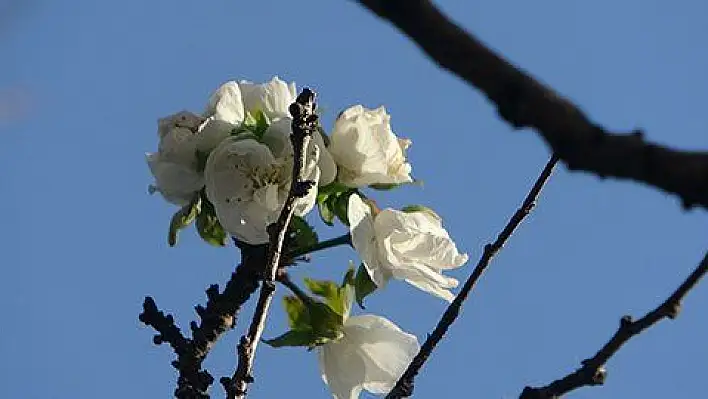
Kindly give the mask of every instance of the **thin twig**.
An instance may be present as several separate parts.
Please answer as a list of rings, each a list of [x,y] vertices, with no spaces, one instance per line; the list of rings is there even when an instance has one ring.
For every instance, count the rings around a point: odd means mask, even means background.
[[[646,141],[639,130],[626,134],[609,132],[589,119],[577,106],[508,61],[446,17],[430,0],[357,0],[380,17],[390,22],[411,39],[441,67],[448,70],[483,92],[496,106],[500,116],[516,129],[528,127],[535,129],[550,147],[570,169],[590,172],[602,178],[611,177],[642,182],[679,196],[685,209],[697,205],[708,208],[708,152],[678,151]]]
[[[269,226],[270,241],[267,253],[266,271],[253,319],[249,328],[247,335],[242,336],[237,350],[238,354],[238,366],[231,378],[225,377],[220,379],[229,399],[246,397],[248,384],[253,382],[253,365],[256,349],[263,332],[268,312],[275,290],[275,280],[288,227],[298,199],[305,197],[315,182],[305,180],[304,176],[306,152],[311,136],[317,127],[318,118],[315,113],[315,93],[305,87],[290,108],[290,112],[293,118],[291,139],[294,152],[294,164],[290,190],[278,219],[273,225]]]
[[[293,259],[319,251],[342,245],[351,245],[351,235],[348,233],[346,234],[323,241],[318,242],[311,246],[303,248],[299,248],[287,254],[288,257]]]
[[[463,303],[494,257],[501,249],[526,216],[531,212],[544,185],[550,177],[555,166],[559,159],[554,155],[549,160],[520,207],[511,218],[493,243],[485,245],[483,253],[475,268],[456,297],[443,314],[434,331],[429,335],[416,356],[393,388],[385,398],[390,399],[396,399],[411,396],[413,391],[414,379],[436,346],[442,339],[459,314]]]
[[[208,299],[206,306],[197,306],[196,311],[200,318],[200,323],[193,322],[189,324],[192,331],[192,339],[184,337],[174,322],[173,316],[159,311],[152,297],[146,297],[139,319],[145,324],[153,327],[159,333],[152,338],[155,344],[169,343],[178,357],[172,364],[179,372],[175,396],[179,399],[205,399],[209,397],[207,392],[214,379],[202,366],[203,361],[220,336],[233,327],[240,308],[257,288],[265,257],[264,248],[253,247],[241,248],[242,261],[231,276],[221,294],[217,285],[212,285],[206,291]]]
[[[620,350],[622,346],[632,338],[665,318],[673,319],[678,316],[683,299],[708,271],[708,251],[702,261],[688,277],[672,294],[667,300],[638,320],[633,321],[631,316],[627,315],[621,318],[619,328],[611,338],[592,358],[584,360],[581,368],[543,387],[535,388],[526,386],[519,399],[556,399],[569,392],[584,386],[603,385],[607,374],[604,366],[608,360]]]

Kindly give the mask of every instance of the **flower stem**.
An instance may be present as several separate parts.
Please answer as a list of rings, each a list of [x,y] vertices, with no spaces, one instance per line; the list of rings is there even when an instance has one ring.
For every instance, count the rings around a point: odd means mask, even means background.
[[[295,283],[290,279],[288,274],[284,273],[281,273],[276,280],[286,287],[299,299],[305,304],[309,304],[313,299],[306,293]]]
[[[344,235],[327,240],[319,242],[316,244],[303,248],[299,248],[295,250],[288,254],[288,257],[295,258],[315,252],[330,248],[341,245],[351,245],[351,234],[344,234]]]

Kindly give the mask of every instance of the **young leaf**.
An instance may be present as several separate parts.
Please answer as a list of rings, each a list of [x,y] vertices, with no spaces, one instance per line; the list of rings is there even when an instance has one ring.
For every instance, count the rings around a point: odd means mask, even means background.
[[[379,183],[377,184],[373,184],[369,185],[370,188],[381,191],[388,191],[397,188],[403,184],[393,183]]]
[[[318,202],[318,208],[320,216],[324,223],[330,226],[334,226],[334,222],[335,214],[331,209],[328,200],[322,203]]]
[[[349,191],[330,198],[333,198],[331,206],[332,211],[341,222],[347,226],[349,226],[348,216],[348,203],[350,195],[354,193],[354,191]]]
[[[176,246],[178,231],[183,229],[192,223],[201,210],[201,200],[199,195],[195,195],[194,199],[188,204],[176,212],[173,216],[170,223],[168,235],[168,243],[170,247]]]
[[[312,293],[324,299],[327,306],[341,317],[343,318],[348,316],[353,298],[352,285],[348,283],[348,280],[352,280],[352,277],[346,277],[344,282],[341,287],[330,281],[315,280],[307,278],[304,279],[306,285]],[[353,269],[350,274],[353,276]]]
[[[365,297],[374,292],[377,288],[376,284],[372,281],[363,263],[359,266],[356,276],[354,280],[355,296],[357,304],[363,309],[364,309],[363,301]]]
[[[268,340],[263,340],[263,342],[273,347],[306,347],[310,348],[316,346],[321,339],[316,336],[312,330],[291,330],[278,337]]]
[[[341,303],[343,304],[343,312],[342,314],[345,319],[349,316],[355,297],[355,270],[353,266],[353,262],[350,261],[350,266],[339,288],[339,295],[341,299]]]
[[[196,228],[201,238],[208,243],[215,246],[226,246],[227,235],[217,218],[214,207],[204,196],[202,210],[197,216],[196,221]]]
[[[323,222],[332,227],[333,223],[335,215],[330,208],[328,200],[330,193],[322,192],[320,188],[316,197],[316,201],[321,219],[323,220]]]
[[[263,137],[270,124],[270,122],[268,118],[262,110],[257,110],[254,116],[255,122],[254,130],[253,132],[259,139]]]
[[[290,327],[295,330],[311,329],[311,322],[308,309],[307,309],[305,304],[298,298],[294,296],[285,296],[283,299],[283,304],[288,316],[288,322]]]
[[[411,182],[397,183],[391,183],[373,184],[369,185],[369,187],[376,190],[385,191],[391,190],[405,185],[414,185],[422,187],[424,182],[421,180],[415,180]]]
[[[335,181],[325,186],[318,188],[318,194],[324,194],[329,195],[342,193],[354,190],[354,189],[342,184]]]
[[[287,247],[291,250],[295,250],[309,247],[318,243],[319,241],[318,237],[313,227],[301,217],[297,216],[293,216],[289,227]]]
[[[338,292],[338,287],[335,283],[331,281],[315,280],[308,278],[304,279],[305,284],[310,291],[314,294],[325,299],[336,299]]]
[[[343,316],[328,304],[317,301],[313,301],[307,305],[311,322],[312,329],[317,337],[321,337],[329,339],[335,339],[340,336],[344,320]]]

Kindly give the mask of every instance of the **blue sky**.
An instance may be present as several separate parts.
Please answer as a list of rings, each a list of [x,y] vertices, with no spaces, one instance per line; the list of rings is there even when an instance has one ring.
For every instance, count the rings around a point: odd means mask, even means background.
[[[137,321],[143,297],[150,294],[185,327],[194,319],[193,305],[206,302],[203,290],[211,283],[224,282],[239,259],[235,250],[210,248],[187,230],[176,248],[167,248],[165,231],[174,208],[146,191],[152,181],[143,154],[157,148],[156,118],[184,109],[201,111],[210,92],[228,79],[266,80],[275,75],[317,89],[328,129],[338,111],[352,104],[385,105],[391,114],[394,131],[413,140],[410,156],[415,176],[426,184],[376,196],[381,204],[397,207],[421,202],[437,210],[460,247],[470,254],[470,264],[452,274],[462,280],[468,275],[484,244],[493,238],[513,212],[550,154],[533,132],[510,130],[480,94],[436,67],[399,33],[348,0],[306,2],[217,0],[89,1],[56,2],[37,0],[0,17],[0,188],[2,261],[0,343],[0,383],[7,398],[170,398],[175,382],[170,348],[151,345],[152,332]],[[545,190],[538,207],[492,264],[455,325],[416,381],[417,397],[514,398],[526,384],[544,384],[574,369],[605,342],[626,312],[638,317],[661,301],[694,268],[706,249],[708,219],[704,210],[683,211],[676,199],[640,185],[599,179],[559,169]],[[708,79],[706,3],[695,0],[675,4],[647,0],[575,2],[469,1],[439,1],[444,10],[506,56],[578,103],[593,119],[614,130],[644,128],[651,140],[687,149],[708,149]],[[705,377],[708,286],[700,286],[687,298],[680,319],[660,324],[630,343],[610,362],[606,387],[578,390],[571,398],[702,397],[708,389]],[[328,397],[313,355],[303,350],[259,348],[252,398]],[[423,339],[446,304],[399,282],[371,298],[368,306]],[[344,248],[322,254],[294,274],[339,278],[354,253]],[[206,364],[217,377],[231,373],[235,363],[234,345],[252,311],[248,306],[236,331],[217,345]],[[278,306],[264,335],[271,338],[285,331],[285,317]],[[324,238],[342,233],[339,228],[322,231]]]

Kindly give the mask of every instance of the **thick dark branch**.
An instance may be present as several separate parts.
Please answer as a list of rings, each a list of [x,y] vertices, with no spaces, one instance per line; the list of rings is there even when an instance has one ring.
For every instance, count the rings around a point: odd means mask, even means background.
[[[558,161],[558,157],[552,156],[548,162],[520,207],[511,218],[493,243],[485,245],[483,253],[475,268],[456,297],[443,314],[435,329],[427,338],[420,350],[396,384],[385,398],[390,399],[407,397],[412,395],[414,379],[436,346],[443,338],[449,328],[459,315],[462,305],[490,263],[492,259],[501,249],[526,216],[531,212],[544,185],[551,175],[554,168]]]
[[[587,171],[602,177],[611,177],[642,182],[679,196],[686,208],[696,205],[708,208],[708,152],[677,151],[646,141],[638,130],[629,134],[611,133],[591,121],[578,107],[503,58],[446,17],[428,0],[358,0],[362,4],[382,18],[388,20],[420,46],[439,66],[452,72],[483,92],[497,107],[500,116],[515,128],[533,127],[543,138],[553,153],[559,156],[569,169]]]
[[[640,319],[635,321],[628,315],[621,318],[619,328],[611,338],[593,357],[582,362],[582,367],[570,374],[543,387],[538,388],[526,387],[520,396],[520,399],[556,399],[569,392],[584,386],[602,385],[606,377],[605,363],[629,340],[665,318],[673,319],[677,317],[681,306],[681,302],[686,295],[700,280],[708,271],[708,252],[695,270],[690,275],[666,301]]]
[[[293,118],[291,140],[294,152],[293,167],[290,189],[282,210],[277,221],[268,227],[270,239],[266,256],[267,260],[264,279],[252,321],[247,334],[241,338],[237,351],[238,357],[238,366],[231,378],[226,377],[222,378],[221,382],[227,393],[228,398],[245,398],[249,382],[253,382],[253,365],[257,346],[263,332],[268,312],[275,290],[275,281],[289,224],[294,213],[296,202],[307,195],[308,191],[313,187],[314,182],[305,180],[306,152],[312,135],[318,124],[318,118],[315,112],[315,93],[305,87],[290,108],[290,112]]]
[[[175,397],[179,399],[201,399],[208,398],[208,388],[213,382],[213,378],[207,371],[202,369],[202,363],[211,349],[223,333],[232,328],[240,308],[257,289],[265,258],[264,247],[242,248],[242,262],[237,268],[226,285],[224,290],[221,294],[217,285],[210,286],[206,292],[208,299],[206,307],[197,306],[196,310],[200,318],[200,323],[192,322],[190,326],[193,338],[189,340],[183,336],[175,324],[172,316],[159,311],[152,297],[147,297],[143,305],[144,310],[139,317],[142,322],[153,327],[159,333],[153,338],[156,345],[166,342],[171,345],[178,358],[171,363],[179,372]]]

